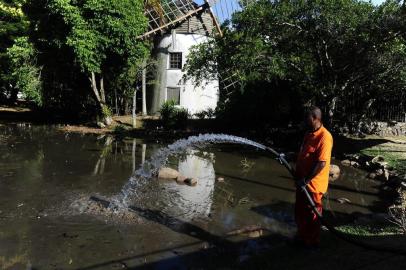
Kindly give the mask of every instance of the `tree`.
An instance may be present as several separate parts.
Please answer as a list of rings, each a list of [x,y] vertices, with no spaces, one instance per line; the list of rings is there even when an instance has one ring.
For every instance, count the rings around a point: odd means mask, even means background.
[[[36,106],[42,106],[43,102],[42,97],[42,85],[40,68],[36,64],[36,52],[32,44],[29,42],[27,37],[20,37],[15,40],[15,44],[7,50],[7,55],[10,62],[10,68],[9,81],[12,86],[22,92],[25,100],[33,102]]]
[[[400,1],[390,0],[380,6],[375,6],[365,1],[349,0],[324,1],[320,0],[276,1],[261,0],[247,7],[232,18],[231,25],[225,27],[224,38],[217,38],[194,48],[186,66],[187,75],[198,81],[220,74],[222,78],[234,74],[234,80],[238,80],[242,86],[240,90],[247,91],[250,85],[255,85],[259,90],[258,83],[273,85],[271,91],[286,91],[278,86],[282,83],[295,91],[295,95],[302,97],[302,104],[316,103],[322,106],[331,122],[338,112],[343,119],[346,112],[364,106],[371,106],[380,96],[389,92],[395,94],[406,90],[405,77],[406,66],[405,49],[405,8]],[[229,102],[233,94],[222,92],[222,102]],[[348,96],[356,99],[349,102]]]
[[[13,82],[13,78],[11,78],[10,61],[7,51],[12,46],[17,38],[27,35],[28,23],[21,9],[24,0],[3,0],[0,4],[0,100],[13,102],[17,100],[18,89]]]
[[[61,57],[71,57],[68,61],[72,66],[72,71],[76,65],[82,74],[88,78],[89,88],[92,92],[104,121],[110,123],[111,111],[107,103],[108,90],[106,86],[113,87],[113,81],[124,74],[134,66],[141,65],[148,53],[148,48],[145,43],[136,38],[143,33],[147,25],[147,21],[143,13],[144,9],[142,1],[134,0],[123,0],[119,1],[109,0],[85,0],[81,1],[73,0],[30,0],[25,9],[31,21],[31,27],[30,36],[40,53],[52,53]],[[50,60],[42,58],[45,64]],[[109,81],[105,82],[107,77]]]

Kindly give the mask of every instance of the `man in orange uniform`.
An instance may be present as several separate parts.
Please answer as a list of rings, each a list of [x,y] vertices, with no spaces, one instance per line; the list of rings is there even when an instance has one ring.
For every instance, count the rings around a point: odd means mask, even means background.
[[[309,129],[304,138],[298,157],[296,167],[296,186],[297,184],[295,211],[295,218],[297,226],[297,234],[295,240],[299,243],[303,244],[307,247],[318,247],[320,240],[320,229],[321,225],[308,200],[302,188],[306,188],[313,199],[317,209],[321,214],[322,210],[322,196],[327,190],[328,186],[329,172],[333,139],[331,133],[322,125],[322,115],[321,110],[317,107],[312,107],[307,110],[305,117],[305,121]]]

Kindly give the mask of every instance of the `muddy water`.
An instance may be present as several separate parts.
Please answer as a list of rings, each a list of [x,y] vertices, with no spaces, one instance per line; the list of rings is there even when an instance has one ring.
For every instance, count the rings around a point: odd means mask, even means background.
[[[177,158],[170,158],[168,165],[178,170],[185,176],[198,178],[198,185],[194,187],[180,185],[173,181],[151,179],[138,185],[129,211],[116,213],[105,209],[89,199],[92,195],[109,201],[117,195],[135,170],[161,147],[168,143],[136,139],[115,140],[107,136],[68,134],[60,132],[53,127],[24,124],[12,125],[0,125],[0,269],[121,269],[133,266],[142,266],[159,269],[181,269],[193,265],[204,265],[203,254],[207,263],[215,261],[218,254],[212,251],[215,245],[237,250],[236,261],[261,250],[280,245],[284,238],[294,234],[293,210],[294,188],[287,171],[267,154],[248,147],[224,145],[219,145],[197,150],[190,149]],[[379,183],[366,179],[363,173],[354,169],[343,168],[342,177],[331,185],[325,204],[332,217],[343,218],[355,213],[368,214],[374,211],[384,211]],[[254,224],[262,229],[263,238],[259,240],[247,240],[247,234],[226,237],[229,232]],[[346,204],[337,203],[337,198],[347,198],[350,202]],[[217,181],[220,176],[224,181]]]

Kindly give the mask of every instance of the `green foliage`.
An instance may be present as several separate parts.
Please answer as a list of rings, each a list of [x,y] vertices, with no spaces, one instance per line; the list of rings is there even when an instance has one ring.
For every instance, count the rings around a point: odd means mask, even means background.
[[[209,108],[205,110],[203,110],[194,114],[194,116],[198,118],[199,119],[209,119],[214,118],[215,114],[215,110],[211,109],[213,108]]]
[[[112,113],[109,107],[105,105],[103,105],[102,108],[102,115],[105,117],[111,117],[112,115]]]
[[[122,135],[126,133],[128,131],[126,127],[122,125],[117,125],[116,127],[115,125],[113,132],[117,135]]]
[[[374,224],[372,225],[344,225],[337,227],[338,230],[342,232],[350,235],[359,236],[383,236],[390,235],[399,234],[399,229],[392,225],[384,224]]]
[[[178,129],[185,128],[187,125],[187,121],[190,116],[190,115],[187,109],[183,108],[177,107],[175,102],[171,100],[169,100],[162,104],[160,111],[160,115],[163,126],[167,129]]]
[[[26,100],[31,101],[38,106],[42,106],[42,91],[41,72],[40,68],[36,66],[36,54],[35,50],[30,42],[29,42],[27,37],[16,38],[15,43],[12,47],[7,50],[7,55],[9,59],[10,63],[10,69],[11,75],[8,82],[21,92]]]
[[[136,42],[137,37],[146,29],[146,19],[143,14],[143,5],[141,1],[133,0],[114,1],[110,0],[89,0],[81,1],[59,0],[51,0],[46,4],[46,8],[50,15],[55,15],[62,18],[62,22],[66,28],[64,29],[67,33],[65,44],[74,50],[75,59],[78,63],[84,72],[89,72],[102,73],[106,67],[103,66],[110,57],[117,56],[125,57],[125,61],[136,62],[145,57],[147,53],[145,45],[141,42]]]
[[[228,109],[238,102],[241,111],[248,102],[242,105],[240,92],[255,91],[265,91],[286,93],[290,88],[291,96],[301,98],[300,103],[305,104],[313,103],[321,106],[330,118],[336,116],[346,119],[346,112],[352,110],[361,117],[364,104],[372,101],[378,106],[381,95],[399,95],[406,90],[406,48],[405,44],[406,23],[405,8],[400,1],[390,0],[377,7],[367,1],[349,0],[323,1],[319,0],[277,1],[260,0],[234,15],[230,25],[224,26],[224,37],[210,40],[193,48],[185,67],[187,77],[193,78],[198,83],[202,83],[207,79],[232,77],[232,81],[238,81],[241,87],[233,90],[220,89],[220,108]],[[262,107],[257,106],[253,112],[248,111],[254,118]],[[269,84],[274,87],[265,89]],[[274,103],[270,94],[270,103]],[[294,104],[291,109],[296,111]],[[352,100],[348,102],[349,95]]]
[[[43,75],[45,91],[45,102],[47,106],[53,106],[67,110],[73,107],[77,110],[102,114],[104,109],[96,103],[89,79],[91,72],[95,74],[98,88],[102,77],[104,81],[106,107],[115,104],[116,97],[122,107],[133,91],[139,70],[148,55],[149,50],[148,43],[136,38],[144,32],[147,26],[147,21],[144,15],[143,1],[135,0],[123,0],[119,1],[109,0],[28,0],[24,8],[31,25],[29,35],[40,55],[38,63],[43,67]]]
[[[12,82],[13,80],[10,68],[10,60],[7,54],[8,49],[13,46],[15,40],[20,37],[25,36],[28,28],[28,23],[22,11],[21,6],[26,1],[20,0],[10,0],[4,1],[4,0],[0,2],[0,101],[5,101],[8,99],[13,102],[16,99],[18,90]]]

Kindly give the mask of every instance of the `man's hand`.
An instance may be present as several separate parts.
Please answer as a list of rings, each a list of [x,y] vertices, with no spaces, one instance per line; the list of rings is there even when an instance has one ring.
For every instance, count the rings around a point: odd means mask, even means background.
[[[309,181],[306,180],[306,178],[304,178],[296,180],[296,187],[302,190],[303,189],[306,187],[309,182]]]

